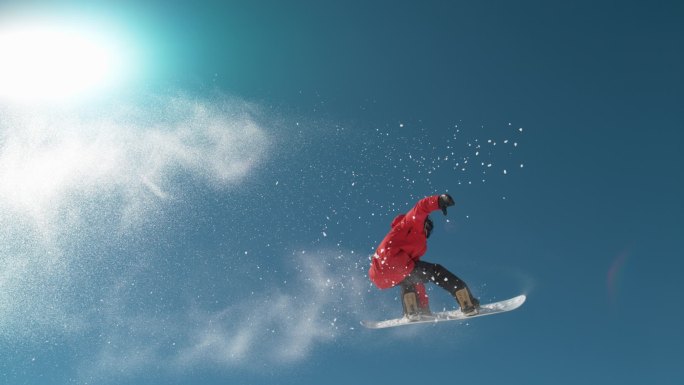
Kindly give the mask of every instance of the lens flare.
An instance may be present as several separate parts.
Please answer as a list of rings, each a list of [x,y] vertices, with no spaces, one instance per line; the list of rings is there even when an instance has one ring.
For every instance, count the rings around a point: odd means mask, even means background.
[[[618,283],[621,272],[628,256],[628,252],[625,251],[615,257],[608,271],[606,284],[608,293],[608,299],[611,304],[615,304],[617,297]]]
[[[0,97],[6,101],[30,102],[50,100],[66,100],[100,91],[117,83],[124,74],[127,59],[120,43],[96,28],[82,23],[38,19],[34,20],[19,19],[9,22],[3,19],[0,25]]]

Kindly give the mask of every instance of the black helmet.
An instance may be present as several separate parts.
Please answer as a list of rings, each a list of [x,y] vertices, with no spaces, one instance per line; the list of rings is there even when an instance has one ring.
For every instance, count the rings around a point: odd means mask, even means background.
[[[424,227],[426,238],[429,238],[434,226],[433,222],[430,218],[429,216],[425,218]]]

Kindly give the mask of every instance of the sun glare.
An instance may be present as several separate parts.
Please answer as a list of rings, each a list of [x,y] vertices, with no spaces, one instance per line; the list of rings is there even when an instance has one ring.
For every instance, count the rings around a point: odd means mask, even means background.
[[[45,100],[66,100],[100,91],[114,85],[123,75],[126,59],[116,42],[98,31],[76,25],[61,25],[44,22],[0,23],[0,97],[5,100],[31,102]]]

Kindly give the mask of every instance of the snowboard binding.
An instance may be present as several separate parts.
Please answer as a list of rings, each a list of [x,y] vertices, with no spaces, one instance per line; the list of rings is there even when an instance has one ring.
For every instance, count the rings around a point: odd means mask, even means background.
[[[474,298],[467,287],[461,289],[456,291],[455,294],[456,299],[459,304],[462,313],[467,316],[472,316],[478,314],[480,305],[478,299]]]
[[[423,307],[420,306],[418,300],[416,292],[409,291],[404,293],[402,297],[402,302],[404,314],[404,317],[411,321],[417,321],[432,315],[429,306]]]

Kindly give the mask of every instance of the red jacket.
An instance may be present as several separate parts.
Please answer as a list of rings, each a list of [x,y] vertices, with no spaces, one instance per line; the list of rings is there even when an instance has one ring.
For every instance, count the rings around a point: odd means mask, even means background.
[[[419,260],[425,253],[427,249],[427,240],[424,228],[424,222],[430,212],[439,210],[438,200],[439,194],[421,199],[408,213],[397,216],[392,223],[392,228],[380,244],[372,259],[369,271],[369,278],[379,289],[386,289],[397,285],[414,269],[415,261]]]

